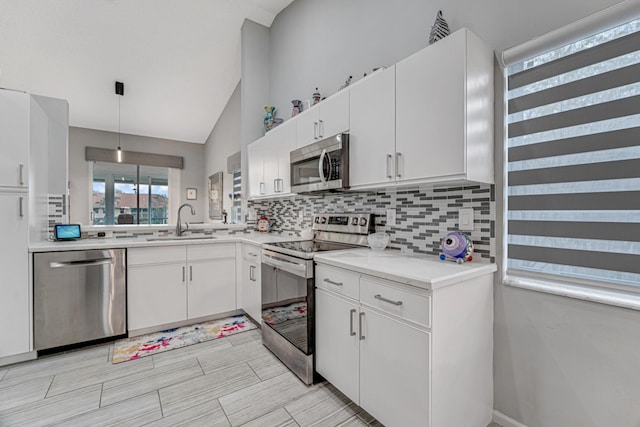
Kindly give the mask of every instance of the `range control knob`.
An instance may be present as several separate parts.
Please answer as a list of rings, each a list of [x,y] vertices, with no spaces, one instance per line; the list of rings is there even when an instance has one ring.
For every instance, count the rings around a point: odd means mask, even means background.
[[[326,217],[322,217],[321,220],[321,224],[326,224],[327,220],[327,219]]]
[[[367,219],[365,218],[360,218],[360,226],[366,226],[367,224]]]
[[[314,221],[317,225],[319,222],[320,218],[321,217],[317,216],[314,218]]]
[[[352,218],[352,220],[351,225],[356,226],[358,225],[358,219],[359,218],[356,217]]]

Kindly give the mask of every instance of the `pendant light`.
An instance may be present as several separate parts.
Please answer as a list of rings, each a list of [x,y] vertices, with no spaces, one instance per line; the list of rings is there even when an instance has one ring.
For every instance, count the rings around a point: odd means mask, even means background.
[[[117,162],[122,164],[122,152],[120,139],[121,137],[121,99],[119,96],[118,101],[118,137],[117,158]],[[115,84],[115,94],[120,96],[124,96],[124,83],[116,81]]]

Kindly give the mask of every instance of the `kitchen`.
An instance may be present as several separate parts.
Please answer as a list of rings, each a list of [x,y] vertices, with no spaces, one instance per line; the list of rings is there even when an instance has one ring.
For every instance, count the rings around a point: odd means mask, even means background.
[[[158,149],[144,138],[122,135],[124,151],[152,151],[185,156],[181,188],[197,188],[196,216],[188,221],[205,221],[207,209],[204,203],[208,175],[226,169],[226,158],[247,146],[262,135],[263,106],[269,103],[280,107],[280,117],[288,118],[291,99],[308,99],[316,86],[329,95],[333,94],[349,75],[359,76],[375,67],[394,64],[425,47],[437,6],[410,1],[402,7],[379,4],[325,2],[321,7],[310,1],[296,1],[277,16],[270,28],[247,23],[243,29],[243,58],[242,81],[250,90],[234,86],[229,91],[232,95],[206,144],[178,144],[160,140]],[[605,418],[613,425],[632,424],[639,381],[632,367],[638,353],[637,316],[633,310],[496,285],[494,320],[494,409],[526,425],[603,425]],[[602,1],[590,3],[513,3],[497,2],[481,5],[458,2],[441,7],[452,29],[469,28],[498,52],[582,18],[616,3]],[[404,215],[413,215],[412,207],[419,199],[442,195],[425,189],[404,190],[349,195],[299,196],[254,203],[260,211],[269,210],[281,230],[299,230],[320,207],[332,205],[336,212],[353,211],[353,206],[374,208],[378,228],[383,227],[387,208],[395,208],[398,220],[405,222]],[[85,155],[85,146],[116,147],[112,133],[71,126],[69,141],[69,172],[72,222],[88,223],[85,195],[89,194]],[[501,172],[496,172],[495,198],[488,198],[497,205],[474,219],[491,221],[496,218],[496,237],[500,235],[500,189],[498,183]],[[395,232],[392,244],[404,241],[427,253],[424,239],[413,240],[414,232],[402,230],[384,230]],[[478,199],[463,203],[482,205],[493,187],[481,184]],[[500,244],[498,240],[492,253],[490,243],[483,248],[500,263]],[[9,67],[3,64],[2,86],[8,85]],[[470,199],[470,195],[455,191],[452,195],[462,200]],[[270,49],[270,64],[264,63],[265,49]],[[132,95],[125,91],[123,112]],[[415,210],[424,216],[425,206],[417,204]],[[115,117],[116,105],[112,102],[109,113]],[[331,66],[316,58],[332,58]],[[301,58],[291,67],[291,57]],[[319,22],[333,22],[329,28]],[[105,92],[114,97],[111,86]],[[136,86],[125,80],[128,89]],[[302,206],[303,219],[298,218]],[[432,239],[442,237],[436,232]],[[223,194],[232,192],[226,187]]]

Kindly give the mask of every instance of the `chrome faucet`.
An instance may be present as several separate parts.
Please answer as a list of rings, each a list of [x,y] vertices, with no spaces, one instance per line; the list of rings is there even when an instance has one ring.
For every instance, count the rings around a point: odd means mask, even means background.
[[[184,231],[182,228],[181,219],[181,215],[180,213],[182,208],[188,206],[191,210],[191,214],[195,216],[195,211],[194,207],[190,204],[188,203],[184,203],[179,207],[178,212],[177,219],[176,232],[176,236],[178,237],[182,235]],[[188,223],[185,223],[186,229],[187,231],[188,229]]]

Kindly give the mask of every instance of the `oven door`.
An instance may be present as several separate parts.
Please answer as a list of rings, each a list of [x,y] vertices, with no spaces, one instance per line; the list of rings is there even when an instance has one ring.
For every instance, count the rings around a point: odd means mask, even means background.
[[[292,192],[307,192],[334,189],[347,189],[349,185],[348,178],[348,134],[342,134],[292,151],[290,155],[291,179],[291,186]]]
[[[268,326],[305,354],[313,354],[313,288],[314,284],[313,275],[313,262],[267,250],[262,251],[262,324]]]

